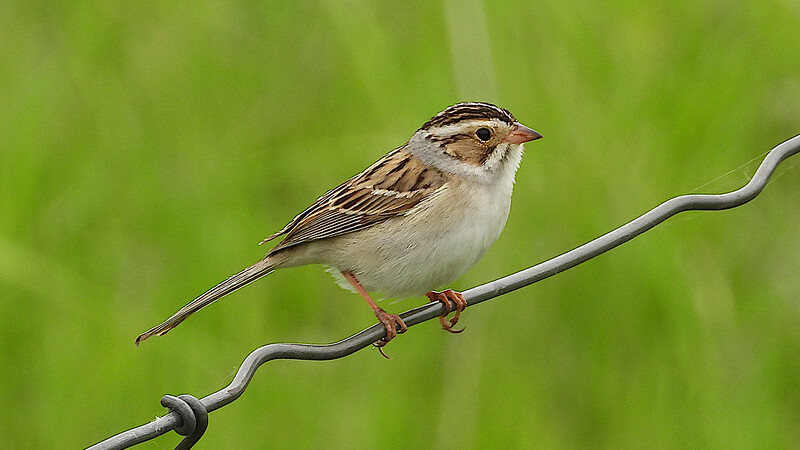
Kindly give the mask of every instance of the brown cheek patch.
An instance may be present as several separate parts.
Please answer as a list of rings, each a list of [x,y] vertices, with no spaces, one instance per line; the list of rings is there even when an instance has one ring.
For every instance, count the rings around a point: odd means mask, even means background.
[[[446,147],[447,153],[460,160],[479,167],[488,157],[494,147],[486,147],[481,145],[471,138],[465,138],[449,143]]]

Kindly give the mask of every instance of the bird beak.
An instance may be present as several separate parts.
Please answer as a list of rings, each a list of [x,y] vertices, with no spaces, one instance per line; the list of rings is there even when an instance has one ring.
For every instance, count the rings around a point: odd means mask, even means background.
[[[521,124],[517,123],[514,129],[504,140],[504,142],[515,144],[520,144],[542,138],[541,134]]]

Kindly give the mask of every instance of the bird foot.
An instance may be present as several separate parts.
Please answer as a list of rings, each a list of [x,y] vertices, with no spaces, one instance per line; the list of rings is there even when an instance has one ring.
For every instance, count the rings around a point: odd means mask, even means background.
[[[462,294],[458,292],[449,289],[441,292],[431,291],[425,294],[431,302],[439,302],[443,304],[445,308],[444,312],[439,318],[442,328],[443,329],[451,333],[455,334],[463,332],[465,328],[462,328],[457,330],[452,328],[458,323],[461,312],[466,308],[467,303]],[[455,315],[448,321],[445,317],[452,311],[451,300],[456,307]]]
[[[372,344],[380,351],[381,355],[388,359],[392,359],[384,352],[383,347],[399,333],[404,333],[408,328],[399,315],[395,314],[391,314],[380,308],[378,308],[373,311],[375,315],[384,326],[386,330],[387,335],[388,336]],[[399,331],[397,328],[399,325]]]

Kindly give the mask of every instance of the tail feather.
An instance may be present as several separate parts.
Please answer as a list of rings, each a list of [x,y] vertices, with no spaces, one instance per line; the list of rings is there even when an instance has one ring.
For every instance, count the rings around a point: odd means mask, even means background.
[[[141,334],[136,338],[135,343],[137,346],[144,340],[155,335],[163,335],[186,319],[187,317],[224,296],[271,272],[275,268],[275,264],[269,258],[265,258],[246,268],[210,289],[186,305],[162,323]]]

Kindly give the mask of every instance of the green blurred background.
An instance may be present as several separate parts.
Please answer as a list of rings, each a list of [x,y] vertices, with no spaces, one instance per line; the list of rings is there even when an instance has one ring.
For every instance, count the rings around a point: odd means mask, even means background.
[[[210,286],[262,256],[267,248],[255,246],[321,194],[404,142],[431,114],[462,100],[496,101],[546,137],[527,146],[506,231],[485,258],[454,286],[463,289],[527,267],[592,239],[672,196],[690,192],[724,192],[744,185],[767,149],[800,132],[800,4],[793,0],[724,1],[490,2],[449,0],[442,2],[303,1],[81,2],[5,1],[0,6],[0,426],[4,448],[74,448],[86,446],[164,413],[157,400],[165,393],[204,395],[225,387],[248,352],[261,344],[279,341],[329,343],[375,323],[363,300],[338,288],[318,266],[278,272],[207,309],[168,334],[135,348],[132,339]],[[263,366],[242,398],[211,416],[209,430],[197,448],[800,448],[800,166],[790,158],[760,198],[728,212],[685,213],[616,250],[548,280],[468,310],[462,319],[468,330],[457,337],[441,331],[435,321],[418,326],[389,345],[390,362],[370,349],[330,363],[276,361]],[[173,432],[141,447],[170,449],[179,439]],[[396,313],[425,302],[417,298],[383,305]]]

